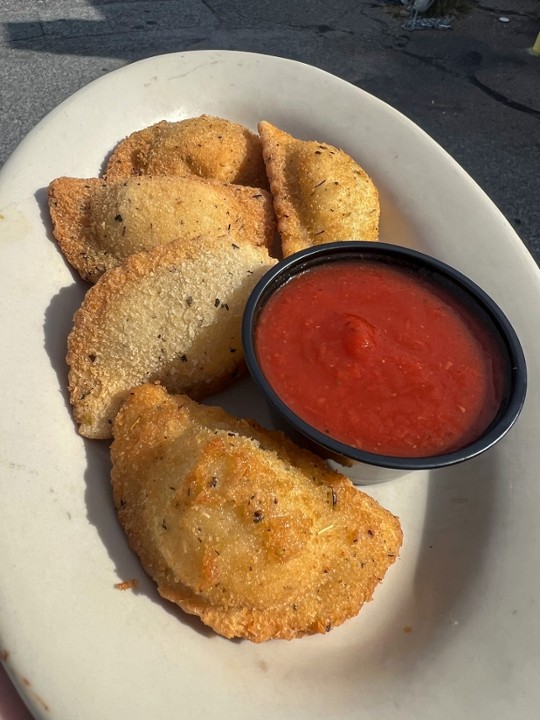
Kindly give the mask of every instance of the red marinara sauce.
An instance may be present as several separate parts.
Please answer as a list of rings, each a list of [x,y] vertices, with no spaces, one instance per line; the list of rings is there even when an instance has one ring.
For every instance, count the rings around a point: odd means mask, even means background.
[[[277,394],[303,420],[332,438],[365,451],[399,457],[426,457],[456,450],[477,438],[495,417],[502,398],[502,363],[493,335],[465,306],[436,283],[411,271],[368,260],[340,261],[311,269],[294,277],[277,291],[262,309],[256,329],[255,348],[262,371]]]

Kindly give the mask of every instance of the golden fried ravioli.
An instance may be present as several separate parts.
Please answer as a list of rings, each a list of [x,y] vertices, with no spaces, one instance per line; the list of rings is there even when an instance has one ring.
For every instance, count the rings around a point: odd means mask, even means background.
[[[275,234],[275,220],[270,195],[263,190],[191,177],[141,177],[110,183],[99,179],[82,179],[63,177],[53,180],[49,187],[49,207],[53,225],[53,233],[64,255],[85,280],[94,282],[105,272],[116,266],[133,253],[155,247],[177,239],[189,240],[201,236],[227,235],[231,241],[239,244],[248,242],[257,245],[272,246]]]
[[[260,642],[273,638],[290,639],[330,630],[358,613],[397,556],[403,538],[398,519],[311,453],[300,449],[280,433],[267,431],[250,421],[234,418],[218,407],[201,406],[184,395],[170,396],[161,386],[145,385],[131,390],[114,421],[112,452],[112,486],[117,514],[130,543],[162,595],[228,638],[238,637]]]
[[[73,327],[68,339],[69,392],[75,418],[81,434],[90,438],[111,438],[112,421],[120,404],[131,387],[149,381],[159,381],[173,392],[185,392],[200,398],[222,389],[244,370],[241,336],[241,320],[247,297],[257,281],[274,263],[265,249],[247,244],[238,245],[226,237],[187,241],[174,241],[168,245],[132,255],[120,266],[109,271],[89,290],[74,317]]]
[[[175,122],[163,121],[133,133],[118,144],[107,162],[105,177],[110,180],[123,178],[133,175],[193,175],[225,182],[264,188],[268,186],[259,137],[240,124],[224,119],[206,115]]]
[[[343,240],[378,240],[379,202],[377,189],[365,171],[345,152],[328,144],[297,139],[267,122],[259,122],[259,131],[263,146],[263,155],[270,184],[284,256],[314,245]]]

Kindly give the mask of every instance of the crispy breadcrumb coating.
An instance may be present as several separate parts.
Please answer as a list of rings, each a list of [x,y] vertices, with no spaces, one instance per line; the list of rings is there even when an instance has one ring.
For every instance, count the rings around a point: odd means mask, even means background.
[[[208,238],[203,240],[180,241],[132,255],[121,265],[107,272],[86,294],[82,304],[74,316],[73,327],[68,339],[69,392],[75,419],[82,435],[91,438],[110,438],[114,415],[130,388],[144,382],[159,381],[173,392],[185,392],[196,398],[201,398],[223,389],[245,370],[241,333],[241,321],[247,297],[259,278],[274,265],[265,248],[231,242],[228,237]]]
[[[184,395],[172,396],[159,386],[145,385],[131,391],[116,418],[114,426],[112,485],[118,516],[131,545],[158,586],[160,594],[201,619],[226,638],[241,637],[258,643],[272,638],[290,639],[328,631],[359,612],[398,555],[402,537],[399,520],[312,454],[297,447],[281,433],[267,431],[249,421],[234,418],[220,408],[200,405]]]
[[[197,176],[232,183],[268,189],[268,184],[262,155],[260,138],[244,126],[227,119],[205,115],[174,122],[162,121],[133,133],[119,143],[109,157],[104,175],[109,180],[121,179],[134,175]]]

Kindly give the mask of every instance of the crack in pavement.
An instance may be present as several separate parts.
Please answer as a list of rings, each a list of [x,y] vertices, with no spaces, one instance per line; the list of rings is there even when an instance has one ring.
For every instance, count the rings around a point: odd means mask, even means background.
[[[491,87],[477,77],[476,72],[481,66],[483,58],[481,54],[477,52],[469,53],[466,59],[471,67],[468,73],[463,74],[456,70],[449,67],[432,56],[427,56],[412,52],[401,47],[399,52],[449,75],[467,81],[496,101],[513,110],[536,116],[540,116],[540,111],[528,105],[513,100],[507,96]]]
[[[479,80],[473,72],[468,78],[473,85],[497,101],[510,108],[521,112],[535,116],[540,116],[540,111],[536,110],[536,109],[513,100]]]

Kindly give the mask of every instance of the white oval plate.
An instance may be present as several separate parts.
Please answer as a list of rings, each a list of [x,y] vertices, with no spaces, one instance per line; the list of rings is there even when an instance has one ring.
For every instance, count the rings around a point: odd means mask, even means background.
[[[410,121],[374,97],[318,69],[280,58],[235,52],[205,51],[165,55],[138,62],[97,80],[58,107],[30,133],[4,167],[0,176],[0,234],[2,330],[2,403],[0,407],[0,657],[36,717],[57,720],[194,718],[299,720],[365,718],[389,719],[508,718],[531,720],[540,705],[540,628],[536,601],[540,595],[536,558],[540,555],[539,490],[540,273],[522,243],[489,199],[443,150]],[[507,438],[488,454],[468,464],[431,474],[418,473],[369,490],[402,519],[405,537],[402,556],[360,615],[327,635],[258,645],[224,640],[160,599],[129,549],[112,510],[107,443],[83,441],[73,426],[66,395],[65,343],[73,312],[83,298],[84,286],[64,262],[51,237],[44,190],[55,176],[97,176],[108,152],[124,135],[162,119],[179,119],[204,113],[219,115],[252,127],[263,118],[302,138],[322,140],[342,147],[363,165],[381,189],[381,239],[415,247],[458,267],[491,293],[512,320],[522,340],[529,364],[529,393],[522,416]],[[260,414],[259,398],[248,381],[226,399],[240,405],[244,414]],[[137,592],[117,590],[114,583],[133,578],[140,580]]]

